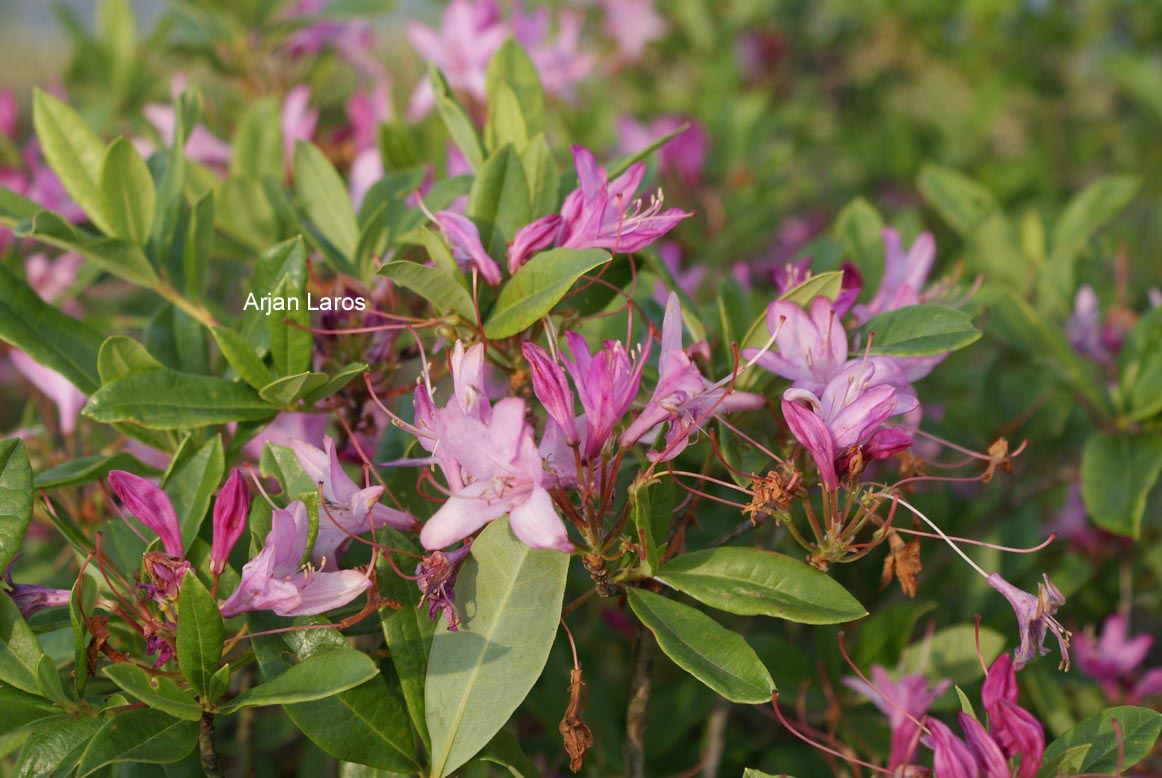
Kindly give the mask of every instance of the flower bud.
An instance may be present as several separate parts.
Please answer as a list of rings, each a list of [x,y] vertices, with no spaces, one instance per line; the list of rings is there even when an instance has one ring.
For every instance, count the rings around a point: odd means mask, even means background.
[[[522,352],[531,367],[532,386],[535,395],[545,408],[550,418],[557,424],[569,445],[576,445],[579,441],[576,429],[573,395],[569,387],[564,371],[561,366],[554,362],[544,350],[532,343],[527,342],[522,345]]]
[[[248,486],[239,469],[235,468],[218,494],[214,507],[212,522],[212,542],[210,556],[210,573],[218,576],[224,571],[230,551],[241,535],[246,525],[250,498]]]
[[[183,560],[184,555],[180,529],[173,507],[168,497],[161,489],[145,479],[125,471],[115,470],[109,473],[108,480],[110,486],[129,512],[159,536],[167,555]]]

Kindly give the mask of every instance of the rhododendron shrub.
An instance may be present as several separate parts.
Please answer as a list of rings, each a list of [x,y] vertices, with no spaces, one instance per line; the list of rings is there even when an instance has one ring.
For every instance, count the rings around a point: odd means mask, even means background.
[[[94,32],[65,12],[74,58],[55,80],[0,90],[0,649],[0,754],[15,775],[323,773],[345,775],[760,775],[1034,776],[1157,773],[1162,677],[1153,637],[1158,618],[1157,485],[1162,467],[1162,304],[1154,232],[1134,219],[1159,205],[1141,181],[1158,155],[1127,126],[1102,131],[1125,142],[1109,159],[1081,141],[1069,176],[1041,164],[1069,132],[1030,151],[998,123],[987,145],[960,123],[972,152],[929,145],[912,103],[941,100],[940,73],[981,72],[949,56],[912,98],[849,114],[875,58],[912,43],[875,30],[817,51],[832,27],[860,28],[834,1],[809,12],[704,2],[534,3],[452,0],[410,19],[352,2],[173,3],[151,31],[139,30],[126,0],[104,0]],[[1125,54],[1109,76],[1138,101],[1158,79],[1155,62]],[[989,27],[969,11],[931,11],[943,30]],[[986,145],[1026,160],[1005,173],[973,161]],[[1010,102],[1015,123],[1038,94],[1031,86]],[[988,71],[1016,79],[1022,66],[1003,57]],[[814,131],[838,121],[843,131],[821,141]],[[878,153],[894,131],[898,157]]]

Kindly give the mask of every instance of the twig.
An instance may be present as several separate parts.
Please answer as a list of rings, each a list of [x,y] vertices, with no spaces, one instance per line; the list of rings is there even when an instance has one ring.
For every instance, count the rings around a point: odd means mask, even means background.
[[[624,771],[626,778],[645,778],[645,764],[644,741],[647,719],[647,711],[651,687],[651,675],[653,660],[656,650],[656,643],[652,634],[644,627],[639,627],[634,644],[632,665],[633,669],[627,713],[626,732],[623,748]]]
[[[199,729],[199,749],[202,768],[205,775],[209,778],[223,778],[223,772],[221,768],[219,757],[214,747],[214,714],[208,711],[203,711]]]

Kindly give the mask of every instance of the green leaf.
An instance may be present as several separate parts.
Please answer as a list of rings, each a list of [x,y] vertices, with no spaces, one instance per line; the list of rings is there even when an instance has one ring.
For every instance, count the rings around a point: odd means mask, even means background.
[[[601,249],[576,250],[559,248],[537,254],[517,271],[515,275],[503,286],[484,326],[485,335],[491,339],[502,339],[522,332],[551,311],[581,276],[610,261],[612,255]]]
[[[220,350],[227,361],[239,376],[254,389],[259,390],[271,382],[274,377],[269,369],[251,346],[234,330],[221,326],[215,326],[210,330]]]
[[[1154,308],[1142,316],[1129,332],[1118,355],[1119,375],[1119,387],[1126,409],[1126,417],[1132,421],[1141,421],[1162,413],[1162,308]]]
[[[67,758],[87,743],[102,726],[102,718],[75,718],[71,716],[63,716],[39,723],[23,745],[16,766],[15,775],[21,778],[30,778],[58,774]]]
[[[148,166],[131,143],[123,138],[119,138],[109,147],[100,170],[99,187],[103,214],[111,230],[111,236],[125,239],[133,243],[143,246],[149,237],[156,205],[156,191]]]
[[[395,260],[380,267],[377,273],[395,283],[416,293],[434,305],[442,312],[453,312],[466,321],[474,322],[476,318],[475,308],[470,293],[451,276],[439,268],[402,260]]]
[[[456,101],[444,76],[435,66],[431,65],[429,69],[429,80],[434,96],[437,109],[453,142],[461,152],[472,171],[478,171],[484,162],[483,152],[472,121],[465,111]]]
[[[78,696],[83,696],[89,678],[87,626],[82,614],[92,613],[96,595],[96,585],[93,578],[86,574],[78,577],[71,590],[67,608],[74,646],[74,687]]]
[[[431,776],[443,778],[465,763],[492,739],[528,694],[543,669],[556,634],[565,585],[569,556],[556,551],[530,549],[514,537],[505,517],[492,522],[477,539],[457,578],[457,607],[462,619],[457,633],[448,631],[442,616],[433,638],[426,683],[426,716],[432,743]]]
[[[545,99],[539,75],[535,65],[524,50],[513,38],[509,38],[498,49],[489,62],[486,75],[486,91],[491,109],[492,98],[501,82],[511,89],[529,136],[535,136],[546,131]]]
[[[111,336],[101,344],[97,359],[97,368],[102,384],[108,384],[120,378],[136,373],[162,368],[163,366],[143,345],[125,336]]]
[[[104,216],[99,183],[100,173],[105,154],[104,145],[99,138],[70,106],[40,89],[35,89],[33,98],[33,123],[45,159],[72,198],[104,234],[114,234]]]
[[[653,532],[652,511],[652,504],[651,500],[654,484],[641,483],[635,479],[628,492],[634,528],[645,555],[643,572],[647,575],[654,575],[659,563],[659,554],[656,539]]]
[[[957,694],[961,709],[963,713],[977,720],[977,717],[974,708],[969,698],[963,691],[959,685],[955,685],[955,690]]]
[[[1053,778],[1057,776],[1072,776],[1082,773],[1082,766],[1089,752],[1092,748],[1092,744],[1088,743],[1072,747],[1055,754],[1048,760],[1043,759],[1036,776],[1047,778]]]
[[[295,145],[293,161],[295,192],[307,215],[325,238],[349,260],[354,260],[354,253],[359,237],[358,225],[348,193],[341,177],[321,150],[309,143],[298,141]]]
[[[165,369],[155,369],[129,375],[107,384],[91,396],[83,411],[84,416],[100,422],[128,422],[159,430],[190,429],[213,424],[266,419],[274,415],[275,410],[248,387],[218,378],[182,373]]]
[[[260,474],[265,478],[273,477],[278,480],[285,494],[295,495],[317,490],[317,485],[304,471],[293,450],[287,447],[268,442],[264,447],[260,458],[259,467]]]
[[[877,274],[882,273],[884,253],[881,231],[884,226],[883,219],[875,208],[860,196],[844,207],[837,218],[834,229],[847,254],[864,274],[873,271]]]
[[[560,178],[555,158],[543,132],[533,137],[520,155],[522,165],[529,188],[530,206],[530,219],[537,219],[556,210]]]
[[[980,657],[977,653],[977,634],[974,626],[961,624],[937,630],[931,637],[922,639],[908,646],[901,655],[900,662],[901,672],[924,674],[931,680],[949,679],[955,684],[966,685],[982,679],[981,657],[987,666],[1004,650],[1005,638],[996,630],[982,627],[979,631]]]
[[[1134,766],[1150,754],[1162,731],[1162,714],[1146,708],[1131,706],[1120,706],[1108,708],[1080,722],[1072,729],[1054,741],[1046,748],[1038,778],[1048,778],[1055,774],[1053,768],[1063,753],[1076,747],[1088,744],[1090,748],[1080,766],[1080,772],[1087,774],[1110,774]],[[1120,739],[1115,731],[1111,719],[1119,723]]]
[[[505,81],[497,81],[488,95],[488,115],[485,127],[485,143],[491,149],[498,149],[510,143],[517,153],[524,150],[529,141],[529,131],[523,116],[521,106],[513,89]]]
[[[351,381],[368,370],[368,364],[357,362],[346,365],[319,388],[306,394],[302,401],[308,406],[312,406],[316,403],[334,394],[344,388]]]
[[[630,587],[626,592],[631,609],[656,638],[662,651],[679,666],[720,695],[733,702],[745,704],[761,704],[770,702],[775,685],[769,673],[753,650],[741,636],[723,627],[700,611],[644,589]]]
[[[94,392],[101,384],[97,368],[97,355],[103,340],[100,334],[81,322],[62,313],[55,307],[45,302],[22,280],[0,264],[0,339],[24,351],[37,362],[58,372],[84,393]]]
[[[188,551],[198,534],[211,502],[225,471],[225,458],[221,437],[216,435],[198,446],[192,437],[187,437],[175,454],[163,481],[163,486],[173,505],[177,516],[184,548]]]
[[[656,576],[658,580],[714,608],[741,615],[763,615],[809,624],[836,624],[861,618],[868,613],[853,596],[831,577],[794,558],[754,548],[740,547],[722,547],[683,554],[666,563]]]
[[[380,593],[386,600],[398,603],[399,607],[384,607],[378,611],[385,640],[391,653],[391,658],[401,682],[401,688],[410,718],[430,753],[431,739],[427,730],[424,697],[424,681],[427,674],[428,660],[435,626],[420,603],[421,593],[413,582],[402,577],[381,557],[377,567],[377,579],[380,585]],[[422,553],[422,548],[409,536],[384,529],[387,538],[380,540],[391,546],[415,553]],[[402,573],[413,575],[419,560],[398,556],[393,559]]]
[[[232,713],[244,707],[291,704],[323,699],[360,685],[378,675],[378,669],[373,661],[365,654],[358,651],[341,649],[315,654],[292,666],[274,678],[251,688],[221,707],[223,713]]]
[[[273,98],[265,98],[249,106],[241,115],[231,141],[230,177],[257,180],[267,176],[281,178],[283,171],[283,148],[278,105]]]
[[[311,372],[304,372],[299,374],[276,379],[260,389],[259,393],[261,397],[269,403],[283,407],[290,407],[299,399],[307,396],[319,390],[328,384],[329,378],[325,373]]]
[[[531,221],[531,209],[529,199],[529,188],[519,156],[511,144],[506,144],[493,153],[479,169],[470,189],[465,213],[477,224],[482,245],[493,258],[504,258],[507,253],[507,246],[514,238],[516,231]]]
[[[1096,524],[1113,533],[1134,538],[1139,537],[1147,496],[1157,481],[1162,470],[1162,437],[1154,433],[1112,435],[1105,433],[1099,433],[1090,438],[1083,449],[1081,464],[1082,493],[1087,511]]]
[[[4,570],[19,551],[30,522],[32,513],[33,483],[31,468],[23,440],[19,438],[0,440],[0,570]]]
[[[287,715],[310,740],[333,757],[385,770],[414,773],[418,766],[403,701],[380,673],[363,684],[323,699],[283,706]],[[268,682],[289,668],[288,654],[305,658],[338,650],[351,650],[345,638],[336,629],[313,629],[254,639],[255,651],[263,676]],[[287,625],[287,619],[278,619],[268,614],[251,614],[246,616],[253,632]],[[321,623],[317,618],[304,618],[290,623],[305,624]]]
[[[192,721],[199,721],[201,717],[201,709],[190,692],[182,688],[171,678],[160,675],[152,675],[143,668],[131,663],[107,665],[102,671],[120,688],[133,697],[145,703],[150,707],[177,718]]]
[[[7,593],[0,593],[0,682],[34,695],[41,695],[40,687],[37,681],[37,665],[41,658],[45,656],[37,639],[21,615],[19,610]]]
[[[990,192],[969,178],[953,170],[929,164],[923,167],[917,181],[918,188],[925,199],[951,228],[963,237],[969,236],[989,218],[998,208],[997,202]]]
[[[289,310],[281,311],[274,308],[267,318],[269,345],[275,371],[282,377],[294,376],[307,370],[310,364],[313,345],[313,335],[303,327],[310,327],[310,314],[307,308],[302,283],[296,284],[287,278],[272,294],[274,300],[285,300]]]
[[[37,694],[31,694],[0,682],[0,732],[11,732],[34,722],[44,720],[60,712],[59,708]],[[0,654],[4,649],[0,648]]]
[[[893,356],[933,356],[963,348],[980,339],[982,333],[971,325],[971,316],[962,311],[931,304],[920,304],[882,312],[871,319],[865,326],[871,340],[869,353]]]
[[[213,597],[192,571],[183,576],[179,591],[178,604],[179,615],[176,638],[176,653],[182,674],[203,700],[208,702],[211,679],[217,671],[221,662],[223,645],[223,629],[222,618]]]
[[[92,738],[79,760],[78,776],[82,778],[107,765],[122,762],[157,764],[167,764],[179,761],[192,751],[196,744],[198,727],[194,722],[181,720],[151,709],[135,709],[122,712],[108,719]]]
[[[272,247],[262,254],[257,263],[251,280],[249,292],[256,298],[254,306],[244,306],[243,314],[242,336],[260,354],[265,354],[270,346],[268,332],[269,326],[267,313],[260,309],[258,302],[267,295],[272,295],[285,284],[289,284],[290,288],[301,289],[306,280],[305,247],[301,238],[296,237]]]
[[[140,246],[120,238],[92,238],[83,234],[58,214],[47,211],[40,211],[30,219],[15,225],[13,232],[20,238],[30,238],[66,251],[78,253],[101,269],[136,285],[154,289],[159,283],[159,277]]]

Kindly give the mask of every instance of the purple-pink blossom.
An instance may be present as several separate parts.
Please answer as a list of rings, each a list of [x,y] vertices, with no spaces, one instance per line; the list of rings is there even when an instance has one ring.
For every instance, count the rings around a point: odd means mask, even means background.
[[[936,252],[935,242],[931,233],[925,232],[918,236],[906,252],[902,246],[901,237],[898,232],[890,228],[884,228],[881,232],[884,248],[884,271],[880,286],[872,300],[866,305],[857,305],[852,308],[853,315],[861,325],[877,314],[917,304],[921,301],[921,294],[935,260]]]
[[[917,722],[923,719],[934,701],[951,686],[951,681],[943,680],[931,688],[923,675],[900,675],[894,682],[883,666],[873,665],[871,669],[872,685],[859,678],[845,676],[843,683],[869,700],[888,717],[891,734],[891,750],[888,767],[893,770],[909,763],[918,743],[919,729]]]
[[[454,589],[457,572],[470,552],[470,540],[457,549],[447,552],[436,550],[425,556],[416,569],[416,583],[422,594],[421,604],[427,602],[429,619],[434,623],[442,612],[445,617],[446,628],[453,633],[458,630],[459,619],[455,609],[455,593]]]
[[[161,489],[146,479],[125,471],[113,470],[108,474],[108,482],[113,491],[125,506],[126,510],[156,534],[159,538],[167,555],[174,558],[183,559],[184,554],[180,527],[170,499]]]
[[[1129,637],[1128,619],[1118,612],[1107,617],[1098,636],[1089,631],[1079,633],[1073,647],[1077,665],[1083,673],[1098,682],[1109,701],[1134,705],[1151,696],[1162,695],[1162,667],[1152,668],[1143,673],[1139,670],[1154,642],[1153,636],[1145,633]]]
[[[646,47],[651,43],[663,37],[667,31],[668,25],[655,9],[653,0],[599,0],[605,15],[603,29],[615,43],[621,59],[628,63],[636,62],[643,57]]]
[[[1038,592],[1036,596],[1019,589],[994,572],[987,577],[987,582],[1007,599],[1014,610],[1018,623],[1020,644],[1013,655],[1015,669],[1020,670],[1038,654],[1044,655],[1050,652],[1043,644],[1048,633],[1053,633],[1057,638],[1061,654],[1061,665],[1068,669],[1069,663],[1070,634],[1054,617],[1055,613],[1065,602],[1064,596],[1049,580],[1047,575],[1043,575],[1043,583],[1038,583]]]
[[[417,22],[410,22],[406,28],[407,39],[420,55],[440,69],[452,89],[465,92],[478,102],[484,102],[488,61],[510,33],[501,21],[495,0],[451,0],[444,12],[440,28],[435,30]],[[411,121],[418,121],[435,107],[435,97],[428,79],[423,78],[413,94],[407,110],[407,118]]]
[[[602,349],[592,355],[584,338],[578,333],[570,332],[565,335],[567,349],[571,358],[562,360],[577,390],[585,417],[585,443],[582,455],[589,460],[599,456],[614,428],[629,410],[638,392],[643,368],[649,351],[648,340],[645,350],[632,361],[620,341],[605,341]]]
[[[212,515],[212,537],[209,568],[211,574],[219,575],[225,570],[226,562],[230,552],[245,528],[249,510],[250,492],[241,470],[234,468],[217,496]]]
[[[229,618],[248,611],[271,610],[281,616],[316,615],[345,605],[372,586],[368,574],[355,570],[320,570],[309,564],[301,567],[301,562],[306,554],[309,528],[307,509],[301,501],[295,500],[284,509],[276,509],[273,514],[271,527],[261,551],[243,567],[239,587],[219,606],[223,617]]]

